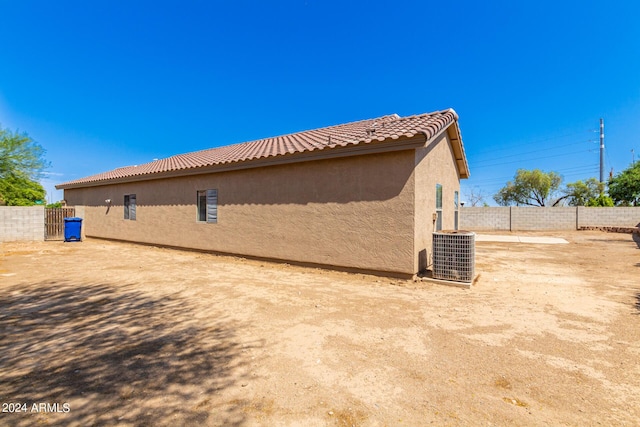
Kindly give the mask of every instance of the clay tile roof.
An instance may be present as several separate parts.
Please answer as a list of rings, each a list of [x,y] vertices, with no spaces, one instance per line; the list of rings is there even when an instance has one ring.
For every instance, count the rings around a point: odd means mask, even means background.
[[[457,121],[457,115],[453,109],[449,109],[432,113],[403,117],[394,114],[373,119],[365,120],[247,142],[178,155],[141,165],[123,167],[102,173],[57,185],[57,189],[96,185],[107,184],[113,180],[123,180],[149,179],[155,174],[209,167],[242,162],[250,162],[261,158],[283,156],[319,150],[331,150],[337,147],[354,146],[414,136],[423,133],[428,141]],[[465,167],[467,159],[463,159]]]

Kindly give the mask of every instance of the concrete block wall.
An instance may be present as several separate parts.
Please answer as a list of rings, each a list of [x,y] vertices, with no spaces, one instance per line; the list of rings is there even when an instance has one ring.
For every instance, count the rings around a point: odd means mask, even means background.
[[[484,230],[489,231],[509,231],[511,228],[510,208],[498,207],[469,207],[462,208],[459,214],[459,229],[463,230],[480,231]]]
[[[577,228],[576,207],[510,207],[511,213],[511,231],[540,230],[574,230]]]
[[[460,210],[460,229],[475,231],[514,231],[574,230],[584,227],[619,227],[628,228],[640,226],[640,207],[559,207],[549,208],[527,207],[465,207]]]
[[[640,226],[640,207],[618,207],[610,208],[578,207],[578,227],[635,227]]]
[[[9,241],[43,241],[45,235],[44,212],[44,206],[31,206],[27,207],[17,206],[0,206],[0,241],[4,242]]]

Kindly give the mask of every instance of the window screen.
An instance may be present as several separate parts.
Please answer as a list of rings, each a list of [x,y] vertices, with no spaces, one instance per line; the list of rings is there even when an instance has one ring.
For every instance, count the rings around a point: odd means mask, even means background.
[[[442,185],[440,184],[436,184],[436,212],[437,216],[436,221],[436,231],[438,231],[442,230]]]
[[[455,190],[454,195],[454,229],[458,231],[459,225],[459,192]]]
[[[198,217],[198,221],[212,223],[217,223],[217,219],[218,189],[210,189],[210,190],[197,191],[197,201]]]
[[[124,219],[132,220],[136,220],[136,195],[134,194],[124,195]]]

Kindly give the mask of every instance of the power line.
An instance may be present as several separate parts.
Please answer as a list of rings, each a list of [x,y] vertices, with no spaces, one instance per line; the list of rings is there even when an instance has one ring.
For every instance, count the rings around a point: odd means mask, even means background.
[[[561,169],[561,171],[569,171],[585,169],[591,169],[598,168],[598,164],[596,163],[593,164],[585,165],[566,168]]]
[[[548,151],[551,149],[546,148],[544,149],[540,149],[526,152],[522,152],[508,155],[504,156],[495,157],[491,159],[484,160],[480,160],[473,163],[483,163],[491,161],[514,157],[519,156],[546,151]],[[581,142],[576,142],[568,144],[560,145],[552,148],[564,148],[570,146],[580,145],[589,141],[579,141]]]
[[[604,123],[603,118],[600,118],[600,158],[599,179],[601,183],[604,181],[604,155],[605,151],[604,138]]]
[[[567,156],[575,156],[577,153],[588,152],[588,150],[580,150],[582,151],[567,153],[559,154],[534,158],[522,159],[506,162],[502,162],[483,165],[475,166],[475,168],[482,168],[498,166],[517,163],[521,163],[525,161],[538,160],[550,158],[560,157]]]
[[[529,141],[525,143],[517,143],[520,145],[536,145],[539,143],[548,141],[557,140],[571,136],[572,136],[584,133],[581,131],[579,132],[575,132],[563,135],[545,138]],[[504,151],[506,148],[497,148],[493,149],[484,151],[480,151],[479,154],[485,154],[494,152],[499,151]],[[587,131],[591,133],[591,130]]]
[[[613,168],[613,164],[609,156],[608,151],[605,151],[606,159],[607,157],[608,164],[610,168]]]
[[[560,169],[553,171],[565,177],[570,176],[583,175],[590,172],[597,176],[598,168],[598,163],[594,164],[584,165]],[[477,180],[471,179],[467,182],[477,185],[487,185],[505,183],[510,180],[514,179],[514,176],[505,176],[501,177],[489,177],[482,179]]]

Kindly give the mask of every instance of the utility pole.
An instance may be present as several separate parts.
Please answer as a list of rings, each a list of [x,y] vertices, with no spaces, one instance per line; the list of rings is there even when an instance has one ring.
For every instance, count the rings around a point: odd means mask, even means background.
[[[633,148],[631,149],[632,157],[632,167],[635,166],[635,153]]]
[[[604,183],[604,128],[604,122],[602,118],[600,118],[600,183]]]

